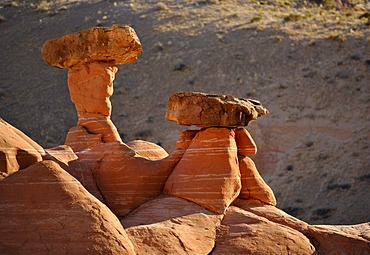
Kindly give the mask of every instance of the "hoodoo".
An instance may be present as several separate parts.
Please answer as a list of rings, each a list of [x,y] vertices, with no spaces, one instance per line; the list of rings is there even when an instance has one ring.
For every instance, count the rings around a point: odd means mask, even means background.
[[[42,55],[46,63],[59,68],[68,68],[68,85],[72,102],[75,104],[78,116],[78,122],[76,127],[71,128],[67,136],[65,144],[70,146],[77,152],[90,148],[94,145],[103,142],[122,141],[114,125],[111,120],[111,105],[110,98],[113,93],[113,82],[118,69],[116,65],[129,63],[136,60],[138,54],[142,52],[141,44],[135,32],[131,27],[114,25],[110,28],[95,27],[84,31],[70,34],[47,41],[42,48]]]
[[[46,62],[59,68],[69,68],[68,82],[71,98],[77,108],[78,124],[68,132],[65,144],[54,148],[44,149],[20,131],[0,118],[0,254],[115,254],[119,255],[152,254],[283,254],[306,255],[322,254],[361,255],[370,254],[370,224],[366,223],[352,226],[312,226],[278,209],[273,191],[263,180],[250,156],[257,152],[256,144],[245,126],[259,117],[268,114],[268,110],[258,101],[223,95],[213,95],[195,92],[177,93],[169,98],[166,118],[181,125],[198,127],[181,132],[176,145],[177,149],[169,154],[157,144],[139,140],[123,143],[110,117],[111,111],[110,97],[113,92],[113,82],[118,65],[132,62],[141,51],[141,45],[133,29],[127,26],[114,26],[110,28],[93,28],[51,40],[44,44],[42,53]]]

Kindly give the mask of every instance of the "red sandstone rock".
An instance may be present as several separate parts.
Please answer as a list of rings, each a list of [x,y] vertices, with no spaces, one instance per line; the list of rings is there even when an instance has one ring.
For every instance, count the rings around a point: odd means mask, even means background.
[[[332,229],[324,227],[318,226],[309,226],[308,232],[305,234],[309,237],[320,252],[320,254],[331,255],[350,255],[354,254],[359,255],[366,255],[370,254],[370,241],[360,236],[350,234],[336,229]],[[366,229],[370,230],[369,225]]]
[[[139,254],[159,254],[192,254],[196,255],[203,254],[209,254],[212,250],[215,244],[216,228],[220,224],[221,216],[213,213],[195,204],[179,198],[169,197],[162,197],[144,204],[124,218],[121,221],[131,239],[135,245]]]
[[[0,122],[6,126],[16,134],[22,139],[28,143],[32,147],[42,155],[44,155],[44,150],[39,144],[34,141],[29,137],[21,131],[8,123],[2,119],[0,117]]]
[[[100,135],[101,135],[101,140],[105,143],[119,141],[117,142],[122,142],[122,141],[118,132],[115,126],[111,120],[110,117],[88,117],[84,116],[86,117],[80,117],[77,125],[85,128],[89,134]]]
[[[189,92],[187,93],[176,93],[169,98],[166,116],[166,120],[174,121],[181,125],[195,125],[201,127],[210,127],[214,126],[223,127],[231,127],[246,126],[249,122],[254,120],[263,115],[268,114],[268,110],[261,105],[259,101],[244,99],[240,99],[230,96],[224,96],[212,95],[196,92]]]
[[[72,161],[78,159],[77,155],[74,152],[71,147],[70,147],[66,145],[61,145],[56,147],[47,149],[45,151],[46,155],[42,158],[45,160],[52,160],[56,161],[61,162],[66,165],[68,165],[70,161]]]
[[[270,187],[266,184],[260,175],[253,161],[249,157],[239,156],[239,165],[241,176],[241,182],[242,188],[239,197],[246,199],[256,199],[266,204],[269,204],[275,206],[276,204],[276,200],[273,192]]]
[[[70,34],[54,39],[47,41],[42,48],[42,53],[44,60],[49,64],[61,68],[69,67],[68,78],[68,82],[71,98],[76,107],[79,119],[78,126],[82,126],[90,134],[101,135],[102,142],[122,142],[119,134],[116,128],[110,119],[111,111],[111,103],[109,99],[113,92],[113,82],[117,69],[116,65],[129,63],[136,60],[138,54],[142,52],[141,44],[134,30],[128,26],[122,26],[114,25],[110,28],[100,28],[96,27],[81,32]],[[80,131],[75,134],[71,134],[67,137],[66,144],[71,146],[77,152],[90,148],[91,142],[95,143],[97,137],[81,134],[81,130],[71,130],[71,132]],[[82,138],[82,140],[76,140],[73,138]]]
[[[96,145],[103,142],[102,139],[102,134],[92,134],[87,131],[84,127],[80,126],[75,126],[70,129],[67,134],[66,140],[65,140],[64,144],[70,146],[73,150],[75,152],[80,152],[85,150],[90,149]]]
[[[283,225],[272,222],[262,217],[257,216],[254,214],[233,206],[230,206],[217,232],[216,245],[212,252],[213,255],[223,254],[257,254],[264,255],[287,254],[301,255],[305,254],[309,255],[316,254],[315,247],[311,244],[309,239],[301,233],[293,229]]]
[[[316,225],[321,229],[325,229],[332,230],[338,232],[343,232],[347,234],[357,236],[367,240],[370,241],[370,222],[367,222],[365,223],[353,225]]]
[[[0,118],[0,170],[3,178],[19,170],[19,169],[23,169],[33,164],[42,160],[42,155],[44,155],[44,151],[42,147],[35,142],[23,133],[6,122]]]
[[[109,99],[113,94],[113,82],[118,69],[114,64],[105,62],[91,62],[68,70],[68,85],[72,102],[75,104],[77,111],[79,117],[87,116],[90,114],[94,116],[111,116],[111,103]]]
[[[116,128],[110,119],[111,111],[111,103],[109,99],[113,93],[113,82],[118,68],[113,64],[108,62],[91,62],[71,69],[69,69],[68,75],[68,84],[71,98],[76,107],[79,119],[78,122],[78,126],[84,127],[89,134],[101,135],[102,142],[122,141]]]
[[[253,155],[257,153],[257,147],[252,137],[248,131],[244,128],[237,128],[234,130],[235,134],[235,138],[237,146],[237,151],[239,155],[248,156],[249,156]]]
[[[166,183],[164,191],[167,194],[185,199],[196,203],[212,211],[222,214],[228,206],[239,194],[241,185],[236,146],[234,138],[234,132],[226,128],[208,128],[198,132],[185,152],[181,160],[176,166]]]
[[[89,191],[91,194],[102,202],[105,203],[105,201],[102,195],[102,194],[98,188],[97,183],[93,175],[93,173],[91,167],[83,162],[80,162],[82,161],[78,159],[69,162],[68,167],[64,167],[62,168],[66,171],[79,181],[87,191]]]
[[[298,231],[302,233],[306,233],[308,228],[308,224],[290,215],[279,209],[274,206],[265,204],[258,200],[249,199],[247,200],[242,199],[238,199],[233,202],[233,205],[242,209],[250,212],[256,215],[267,219],[270,221],[289,227]]]
[[[42,48],[42,55],[46,63],[61,68],[68,68],[85,63],[95,61],[113,62],[115,65],[129,63],[134,61],[137,59],[137,55],[142,52],[141,44],[134,30],[128,26],[113,25],[111,28],[95,27],[79,32],[70,34],[47,41]]]
[[[147,141],[139,140],[135,140],[127,143],[128,146],[141,156],[151,160],[159,160],[165,158],[169,156],[168,154],[163,148],[156,144]]]
[[[139,155],[127,145],[116,142],[117,143],[108,143],[97,145],[91,151],[78,155],[82,161],[92,165],[94,174],[99,188],[110,209],[118,216],[123,216],[142,204],[156,197],[161,194],[166,180],[176,164],[182,158],[183,151],[176,151],[166,158],[159,160],[150,160]]]
[[[187,149],[189,146],[192,140],[196,135],[199,131],[200,130],[186,130],[182,132],[181,133],[177,142],[176,143],[176,147],[179,149]]]
[[[237,199],[233,204],[234,205],[261,217],[268,219],[268,220],[294,229],[302,233],[309,238],[311,242],[315,247],[319,254],[331,255],[332,254],[344,255],[361,254],[369,254],[370,250],[370,223],[348,226],[312,226],[288,214],[273,206],[260,204],[258,201],[246,200]]]
[[[52,160],[56,162],[66,171],[78,180],[90,193],[104,203],[104,200],[98,188],[94,177],[91,169],[87,164],[81,163],[77,156],[69,146],[65,145],[62,145],[57,147],[45,150],[47,154],[42,158],[45,160]]]
[[[0,182],[0,254],[112,254],[135,254],[134,248],[125,231],[118,220],[107,207],[86,191],[78,181],[66,172],[56,163],[52,161],[43,161],[13,174]]]

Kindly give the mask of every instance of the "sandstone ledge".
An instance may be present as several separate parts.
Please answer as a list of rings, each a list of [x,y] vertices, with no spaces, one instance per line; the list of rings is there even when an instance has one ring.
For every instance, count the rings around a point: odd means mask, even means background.
[[[42,46],[42,56],[46,63],[59,68],[69,68],[81,64],[94,61],[112,62],[115,64],[124,64],[132,62],[137,59],[137,55],[142,52],[141,44],[134,30],[128,26],[114,25],[110,28],[95,27],[79,32],[73,33],[57,38],[49,40]]]
[[[254,120],[261,116],[269,113],[267,109],[263,107],[259,101],[248,99],[237,98],[227,95],[213,95],[197,92],[181,92],[173,95],[169,98],[166,116],[166,120],[174,121],[181,125],[189,126],[193,125],[201,127],[230,127],[247,126],[249,122]]]

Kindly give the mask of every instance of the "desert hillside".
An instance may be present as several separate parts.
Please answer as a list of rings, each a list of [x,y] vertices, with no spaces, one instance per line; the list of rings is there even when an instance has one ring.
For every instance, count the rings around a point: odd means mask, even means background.
[[[112,119],[124,141],[143,139],[159,144],[168,151],[172,151],[182,128],[164,119],[168,97],[177,91],[192,91],[228,95],[259,100],[269,109],[270,114],[262,117],[247,127],[257,143],[258,152],[254,159],[261,174],[274,191],[280,208],[293,215],[312,224],[353,224],[370,221],[370,202],[368,194],[370,183],[370,24],[369,4],[354,4],[338,10],[322,6],[303,4],[298,1],[241,1],[233,0],[141,1],[58,0],[54,1],[0,1],[0,117],[21,130],[47,149],[62,144],[68,131],[77,121],[75,109],[70,99],[67,84],[67,71],[48,66],[42,59],[40,51],[44,41],[95,26],[110,26],[114,24],[129,24],[135,29],[141,41],[144,53],[139,55],[138,61],[119,67],[114,86]]]

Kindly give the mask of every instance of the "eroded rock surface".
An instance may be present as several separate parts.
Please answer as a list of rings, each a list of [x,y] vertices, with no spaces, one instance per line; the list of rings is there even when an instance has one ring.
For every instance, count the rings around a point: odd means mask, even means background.
[[[64,144],[70,146],[75,152],[79,152],[93,148],[94,146],[103,142],[102,138],[102,134],[93,134],[88,132],[85,127],[79,126],[73,126],[68,132]]]
[[[45,153],[43,148],[35,142],[22,132],[6,122],[0,118],[0,172],[1,174],[0,179],[5,177],[19,170],[19,169],[23,169],[37,162],[42,161],[42,157]]]
[[[213,250],[212,254],[258,254],[262,255],[285,254],[294,254],[301,255],[305,254],[310,255],[315,254],[315,247],[311,244],[309,239],[301,233],[289,227],[272,222],[267,219],[233,206],[231,206],[227,212],[218,230],[215,249]]]
[[[128,254],[135,254],[134,248],[125,231],[116,217],[108,208],[93,196],[74,178],[65,171],[56,163],[52,161],[43,161],[15,173],[0,182],[0,254],[7,254]]]
[[[92,150],[85,154],[80,154],[80,159],[87,164],[92,167],[95,179],[102,194],[110,209],[118,216],[124,216],[142,204],[156,197],[162,193],[163,187],[168,177],[177,163],[183,155],[183,151],[176,151],[167,157],[160,160],[150,160],[146,157],[141,156],[125,144],[117,143],[103,143],[94,147]]]
[[[160,197],[141,206],[122,220],[121,221],[131,239],[141,254],[192,254],[196,255],[203,254],[209,254],[215,245],[216,228],[220,223],[222,216],[211,212],[200,206],[180,198],[168,197]]]
[[[228,206],[239,194],[241,186],[240,179],[240,173],[238,164],[236,143],[234,139],[235,135],[233,130],[225,128],[208,128],[198,132],[186,150],[181,160],[176,166],[167,181],[164,190],[166,194],[186,199],[202,206],[210,210],[221,214],[226,210]]]
[[[201,127],[210,127],[214,126],[221,127],[232,127],[245,126],[252,121],[263,115],[268,114],[268,110],[261,105],[259,101],[244,99],[239,99],[231,96],[219,95],[213,95],[196,92],[189,92],[187,93],[176,93],[169,98],[166,116],[166,120],[174,121],[181,125],[189,126],[194,125]]]
[[[65,144],[71,146],[77,153],[90,148],[97,143],[117,142],[122,142],[119,133],[110,118],[111,114],[111,105],[110,98],[113,93],[113,83],[118,64],[126,64],[136,60],[138,54],[142,52],[141,44],[134,30],[128,26],[114,25],[110,28],[94,27],[81,32],[74,33],[50,40],[45,43],[42,48],[42,55],[46,63],[61,68],[69,68],[68,75],[68,85],[72,102],[75,104],[78,116],[78,121],[77,126],[82,128],[72,128],[67,137]]]
[[[135,140],[127,143],[128,146],[141,156],[151,160],[159,160],[165,158],[170,155],[163,149],[163,148],[158,145],[151,142],[140,140]]]
[[[256,199],[266,204],[275,206],[277,204],[276,199],[273,192],[269,186],[265,182],[259,174],[254,162],[248,157],[244,156],[238,156],[239,167],[241,175],[241,182],[242,188],[239,197],[247,199]]]
[[[132,62],[136,60],[138,54],[142,52],[141,44],[134,30],[128,26],[113,25],[111,28],[94,27],[81,32],[74,33],[50,40],[45,43],[42,48],[42,55],[46,63],[59,68],[68,68],[85,63],[93,61],[113,62],[115,64],[124,64]]]

